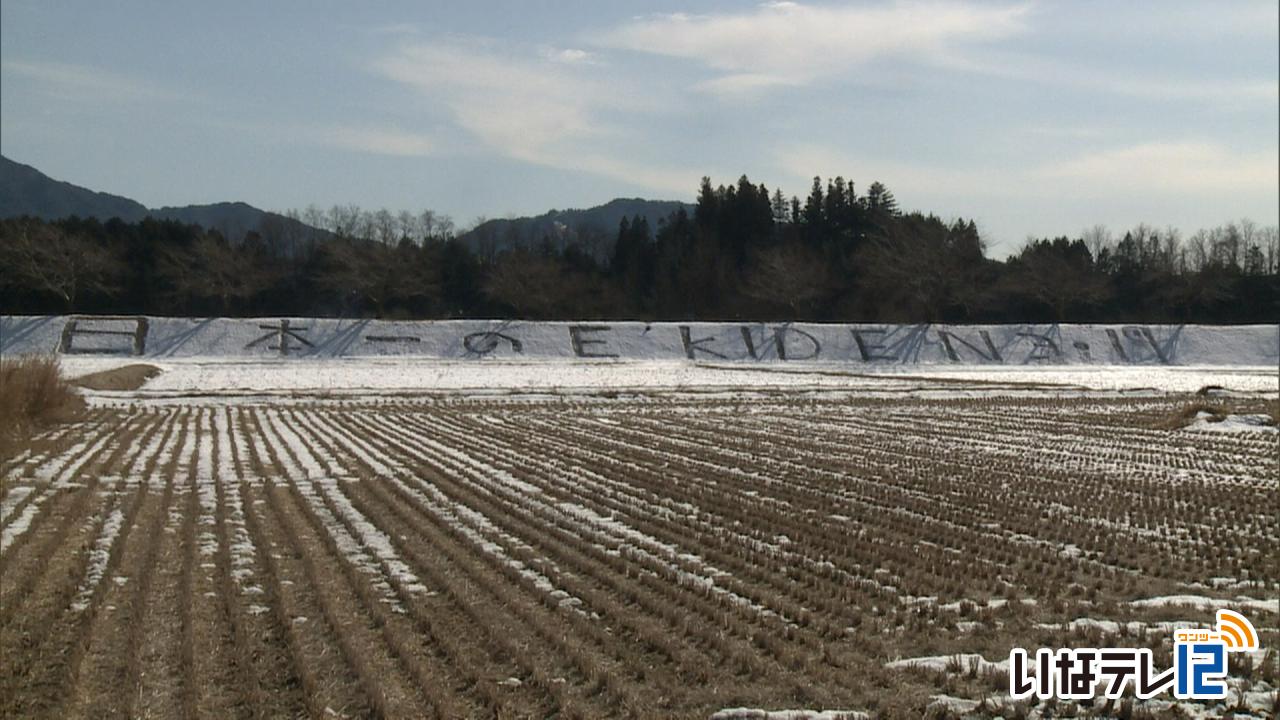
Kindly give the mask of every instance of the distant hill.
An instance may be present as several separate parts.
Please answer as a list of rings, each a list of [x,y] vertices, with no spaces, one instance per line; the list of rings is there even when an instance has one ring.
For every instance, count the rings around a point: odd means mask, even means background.
[[[659,223],[681,209],[692,214],[694,206],[683,202],[632,198],[613,200],[603,205],[587,209],[553,210],[539,216],[490,220],[463,234],[459,239],[481,257],[492,255],[516,247],[537,247],[546,237],[557,250],[576,244],[602,259],[610,254],[622,219],[640,216],[646,219],[652,231],[656,232]]]
[[[0,219],[26,215],[48,220],[55,220],[73,216],[103,220],[118,218],[127,222],[136,222],[148,217],[197,225],[220,232],[225,237],[238,241],[251,231],[262,231],[269,225],[277,231],[292,224],[308,229],[298,221],[239,202],[230,202],[149,209],[132,199],[91,190],[66,182],[52,179],[33,167],[0,156]]]
[[[26,215],[52,220],[75,215],[82,217],[96,217],[104,220],[117,217],[129,222],[136,222],[146,217],[150,212],[145,206],[128,198],[95,191],[50,178],[34,168],[0,156],[0,216],[5,218]]]
[[[310,227],[281,215],[265,211],[242,202],[230,202],[149,209],[132,199],[95,191],[51,178],[32,167],[0,156],[0,218],[28,215],[54,221],[71,216],[98,218],[104,221],[116,217],[128,222],[136,222],[148,217],[199,225],[219,232],[229,239],[238,240],[251,230],[274,236],[315,232]],[[516,247],[536,247],[546,237],[558,251],[576,244],[602,260],[609,258],[622,218],[645,217],[654,232],[659,223],[682,208],[691,213],[694,205],[681,202],[632,198],[613,200],[603,205],[586,209],[553,210],[539,216],[490,220],[461,235],[458,239],[482,258]]]
[[[283,222],[298,222],[277,214],[264,211],[243,202],[223,202],[204,205],[193,205],[177,207],[165,207],[149,211],[150,215],[158,219],[173,220],[188,224],[194,224],[220,232],[225,238],[240,238],[250,231],[261,231],[266,218],[278,219]]]

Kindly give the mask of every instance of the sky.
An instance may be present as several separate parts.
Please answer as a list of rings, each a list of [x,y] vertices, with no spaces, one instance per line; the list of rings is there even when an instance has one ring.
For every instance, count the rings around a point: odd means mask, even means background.
[[[966,0],[831,2],[738,2],[565,0],[304,2],[100,2],[5,0],[0,7],[0,153],[59,179],[132,198],[150,207],[237,200],[273,210],[342,204],[447,213],[459,224],[599,204],[615,197],[693,200],[701,177],[728,184],[741,176],[804,198],[815,175],[851,179],[860,193],[876,179],[890,187],[904,209],[975,220],[996,257],[1016,250],[1028,237],[1073,236],[1098,223],[1119,231],[1141,222],[1190,232],[1244,217],[1275,225],[1280,203],[1280,20],[1277,2]]]

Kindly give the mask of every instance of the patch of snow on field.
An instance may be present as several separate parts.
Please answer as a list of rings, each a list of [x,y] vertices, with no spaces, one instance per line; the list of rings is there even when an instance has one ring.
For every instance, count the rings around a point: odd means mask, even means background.
[[[1276,394],[1276,369],[1274,365],[1267,367],[1233,366],[1218,367],[1204,366],[1153,366],[1097,366],[1093,367],[1057,366],[931,366],[905,367],[887,371],[875,370],[876,374],[887,377],[897,374],[952,381],[1024,383],[1071,386],[1096,390],[1126,391],[1147,389],[1168,392],[1194,392],[1209,385],[1218,385],[1233,391],[1254,392]]]
[[[991,393],[1048,392],[1071,395],[1086,392],[1192,392],[1211,384],[1230,388],[1233,392],[1275,394],[1275,368],[1245,367],[1124,366],[1087,368],[1064,366],[903,366],[847,367],[799,362],[717,365],[670,360],[602,361],[464,361],[424,358],[274,359],[190,358],[154,362],[163,372],[136,392],[87,391],[93,402],[181,396],[184,402],[209,402],[221,395],[320,393],[336,396],[407,392],[428,392],[497,394],[506,391],[563,393],[577,391],[685,391],[698,393],[790,389],[959,397],[978,396]],[[62,362],[71,376],[127,365],[134,359],[67,357]]]
[[[371,574],[385,574],[387,578],[394,579],[409,593],[426,592],[417,577],[398,555],[389,537],[365,517],[342,491],[336,478],[324,475],[321,459],[333,469],[335,461],[318,443],[304,441],[278,410],[264,412],[268,421],[264,427],[270,426],[306,470],[307,485],[297,484],[298,489],[334,539],[337,545],[354,565]],[[386,578],[379,579],[374,584],[394,608],[403,610]]]
[[[1009,663],[1007,659],[996,662],[987,661],[982,655],[974,653],[914,657],[888,662],[884,667],[891,669],[913,669],[942,672],[951,671],[962,674],[972,671],[978,674],[997,673],[1008,673]]]
[[[558,605],[583,615],[589,614],[581,608],[582,600],[557,587],[550,578],[510,553],[528,546],[493,523],[484,514],[453,499],[431,484],[417,477],[389,475],[385,478],[411,496],[421,507],[455,529],[482,551],[498,560],[534,585],[536,589],[558,599]],[[457,473],[478,480],[492,473],[498,474],[502,481],[497,487],[513,493],[512,488],[532,487],[525,483],[512,484],[510,474],[478,461],[468,455],[427,440],[420,435],[409,435],[400,428],[389,425],[381,418],[358,418],[357,423],[404,443],[403,448],[425,463],[447,473]],[[445,456],[459,465],[442,465]],[[482,483],[477,483],[477,488],[490,492]],[[441,454],[441,449],[451,450]]]
[[[255,547],[247,528],[243,502],[239,487],[239,478],[233,454],[233,442],[230,438],[235,437],[234,446],[244,458],[243,438],[230,411],[223,409],[214,414],[214,423],[217,433],[218,461],[218,480],[221,485],[227,509],[227,520],[231,527],[230,550],[231,576],[247,595],[246,581],[255,574]]]
[[[37,478],[51,481],[53,487],[67,486],[79,470],[113,438],[111,434],[105,433],[95,441],[91,439],[85,439],[64,452],[56,458],[38,468],[34,473]]]
[[[1136,635],[1147,629],[1153,628],[1165,632],[1170,632],[1176,629],[1187,629],[1199,627],[1199,624],[1191,621],[1179,621],[1150,623],[1139,621],[1120,622],[1111,620],[1088,618],[1078,618],[1066,623],[1037,623],[1034,627],[1047,630],[1064,630],[1075,632],[1086,630],[1097,630],[1105,634],[1118,635],[1123,631],[1129,635]]]
[[[1233,599],[1225,599],[1194,595],[1168,595],[1136,600],[1129,603],[1134,607],[1146,608],[1175,606],[1182,607],[1190,607],[1200,609],[1217,609],[1221,608],[1259,610],[1275,613],[1280,613],[1280,599],[1256,599],[1242,595]]]
[[[559,503],[555,506],[563,512],[601,531],[615,541],[626,540],[619,545],[620,554],[645,557],[655,564],[665,567],[674,573],[680,583],[686,583],[707,592],[721,596],[735,604],[749,609],[763,617],[774,617],[778,614],[761,604],[716,583],[718,578],[729,576],[727,572],[705,562],[700,556],[690,553],[681,553],[677,547],[660,541],[638,530],[615,518],[602,516],[588,508],[574,503]],[[660,557],[660,553],[689,564],[694,570],[684,568],[677,562]],[[784,622],[791,622],[783,617]]]
[[[105,521],[89,553],[89,563],[86,575],[70,608],[76,612],[81,612],[89,607],[91,597],[105,573],[112,547],[124,523],[124,514],[117,505],[112,511]]]
[[[217,553],[219,545],[217,536],[213,529],[216,524],[215,516],[218,504],[217,489],[213,471],[213,425],[207,412],[201,412],[199,418],[199,435],[196,470],[194,479],[200,511],[197,521],[198,526],[202,528],[199,535],[199,551],[202,556],[211,556]]]
[[[1197,413],[1193,422],[1184,429],[1205,432],[1257,432],[1274,434],[1280,431],[1270,416],[1262,414],[1227,415],[1218,419],[1211,413],[1203,411]]]
[[[95,441],[86,439],[39,468],[36,473],[37,477],[48,480],[48,485],[26,505],[22,512],[0,532],[0,553],[4,553],[20,537],[28,531],[42,504],[59,489],[69,487],[77,472],[112,439],[112,435],[104,434]],[[69,462],[70,458],[76,459]]]
[[[166,438],[166,432],[158,431],[151,431],[149,440],[136,455],[127,472],[127,476],[142,481],[144,472],[151,458],[157,454]],[[166,413],[167,417],[162,421],[163,425],[171,427],[171,421],[176,411],[171,410]],[[157,458],[156,467],[162,466],[162,458]]]
[[[965,715],[976,712],[980,704],[979,701],[960,698],[944,694],[937,694],[930,697],[929,709],[936,712],[940,711],[956,715]]]
[[[870,715],[864,711],[842,710],[770,710],[747,708],[728,708],[716,712],[711,715],[710,720],[870,720]]]
[[[0,502],[0,522],[7,520],[9,516],[16,508],[35,488],[29,485],[12,486]]]

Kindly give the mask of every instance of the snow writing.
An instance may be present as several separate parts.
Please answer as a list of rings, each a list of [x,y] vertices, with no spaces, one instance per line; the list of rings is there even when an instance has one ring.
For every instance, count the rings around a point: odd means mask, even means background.
[[[460,360],[492,358],[760,363],[830,363],[852,365],[1242,365],[1274,367],[1280,359],[1280,330],[1277,326],[1117,325],[1022,324],[971,326],[935,324],[706,323],[633,322],[580,323],[485,320],[405,321],[298,318],[263,319],[63,316],[39,317],[0,316],[0,352],[17,353],[103,354],[161,358],[261,356],[266,353],[283,358],[414,356]]]
[[[309,328],[305,327],[291,327],[289,319],[281,319],[277,325],[263,324],[258,325],[259,329],[272,331],[259,337],[245,345],[246,349],[252,348],[274,339],[277,344],[265,346],[271,350],[278,350],[281,356],[288,356],[291,348],[289,343],[291,338],[303,346],[314,347],[312,343],[298,333],[306,332]]]

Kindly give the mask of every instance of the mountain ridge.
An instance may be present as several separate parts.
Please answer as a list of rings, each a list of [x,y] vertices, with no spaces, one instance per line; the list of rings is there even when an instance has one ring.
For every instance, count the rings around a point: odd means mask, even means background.
[[[50,177],[34,167],[0,155],[0,219],[26,215],[46,220],[57,220],[72,216],[93,217],[103,221],[116,217],[127,222],[137,222],[149,217],[161,220],[173,220],[218,231],[230,239],[239,240],[250,232],[263,230],[264,223],[299,223],[294,219],[238,201],[150,208],[130,198],[90,189]],[[693,205],[685,202],[636,198],[617,198],[601,205],[581,209],[551,210],[540,215],[488,220],[458,235],[457,240],[483,258],[516,247],[534,247],[547,238],[559,251],[570,245],[578,245],[601,259],[610,252],[622,218],[644,217],[655,232],[659,222],[682,208],[691,213]]]
[[[535,248],[546,241],[558,252],[573,244],[602,261],[610,254],[623,218],[630,220],[637,216],[646,219],[652,234],[657,231],[659,223],[681,210],[692,213],[695,205],[681,201],[634,198],[616,198],[601,205],[583,209],[551,210],[541,215],[489,220],[460,235],[459,239],[480,257],[487,257],[517,247]]]
[[[150,211],[144,205],[126,197],[92,190],[69,182],[53,179],[32,166],[17,162],[0,155],[0,218],[28,215],[47,220],[58,219],[72,215],[95,217],[105,220],[115,216],[130,223],[146,218]]]

